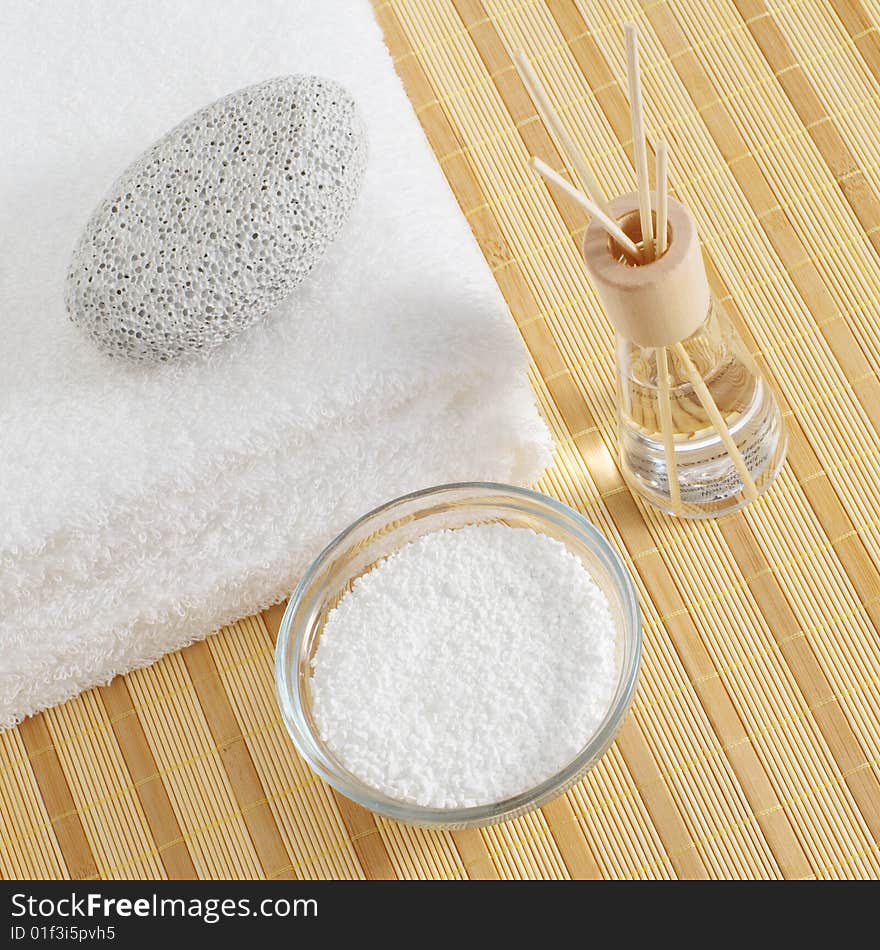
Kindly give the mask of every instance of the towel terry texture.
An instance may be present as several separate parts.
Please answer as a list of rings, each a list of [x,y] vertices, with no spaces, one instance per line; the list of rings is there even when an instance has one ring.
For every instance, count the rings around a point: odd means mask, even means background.
[[[0,728],[145,663],[288,595],[311,558],[352,519],[391,497],[432,484],[467,478],[532,483],[549,461],[549,437],[527,383],[525,353],[498,291],[408,104],[366,0],[189,2],[33,4],[12,0],[4,8],[0,216]],[[362,194],[341,238],[307,281],[266,322],[197,363],[160,367],[122,365],[96,352],[69,322],[63,310],[63,284],[71,250],[89,214],[124,166],[178,120],[221,95],[269,76],[316,72],[342,81],[358,99],[368,129],[370,157]]]

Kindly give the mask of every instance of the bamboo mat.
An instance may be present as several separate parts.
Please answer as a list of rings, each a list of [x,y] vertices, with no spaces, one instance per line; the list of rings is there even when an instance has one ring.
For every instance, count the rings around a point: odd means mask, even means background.
[[[857,0],[608,2],[601,0],[376,0],[376,13],[418,116],[531,351],[533,385],[559,445],[557,461],[539,487],[583,512],[607,534],[634,572],[642,601],[646,641],[639,694],[617,742],[587,779],[542,810],[495,828],[454,833],[425,832],[378,819],[331,792],[297,758],[281,724],[273,693],[272,651],[281,610],[271,610],[0,735],[0,872],[6,876],[75,877],[879,877],[880,873],[880,341],[880,86],[880,7]],[[529,152],[563,167],[510,64],[510,50],[525,47],[610,193],[633,187],[621,23],[628,18],[639,23],[649,132],[670,141],[672,188],[699,219],[713,285],[782,398],[790,436],[789,461],[771,493],[744,512],[715,522],[681,525],[644,507],[626,491],[616,466],[612,341],[576,251],[585,220],[573,206],[555,202],[525,168]]]

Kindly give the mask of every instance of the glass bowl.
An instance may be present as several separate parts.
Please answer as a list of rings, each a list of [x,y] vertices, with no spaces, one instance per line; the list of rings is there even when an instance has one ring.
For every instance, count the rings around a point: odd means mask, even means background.
[[[459,483],[430,488],[398,498],[366,514],[335,538],[315,560],[292,595],[282,620],[276,651],[276,685],[283,718],[296,747],[312,769],[339,792],[374,812],[406,823],[452,829],[484,825],[518,816],[549,801],[583,776],[611,744],[632,699],[638,674],[642,638],[641,621],[633,581],[616,553],[596,528],[574,510],[542,494],[508,485],[488,483]],[[425,807],[387,796],[357,779],[337,760],[318,735],[312,719],[310,687],[311,663],[327,616],[358,577],[371,569],[375,564],[421,536],[434,531],[497,521],[515,527],[528,527],[563,542],[578,557],[606,595],[616,625],[618,681],[610,707],[595,734],[564,768],[538,785],[509,798],[484,805],[453,809]]]

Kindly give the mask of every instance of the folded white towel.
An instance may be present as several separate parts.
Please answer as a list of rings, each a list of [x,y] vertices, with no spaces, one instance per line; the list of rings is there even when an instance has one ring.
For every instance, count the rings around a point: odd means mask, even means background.
[[[497,290],[405,98],[366,0],[225,2],[127,4],[87,2],[41,5],[15,0],[5,3],[0,68],[4,90],[0,110],[0,446],[0,727],[139,666],[289,594],[306,564],[332,536],[365,510],[400,493],[440,482],[470,478],[532,483],[549,460],[549,438],[526,382],[526,356]],[[220,95],[272,75],[315,72],[337,78],[355,94],[364,115],[370,142],[370,161],[362,195],[344,234],[307,283],[264,324],[198,363],[154,368],[117,364],[95,351],[65,317],[62,294],[69,253],[91,210],[127,162],[183,116]]]

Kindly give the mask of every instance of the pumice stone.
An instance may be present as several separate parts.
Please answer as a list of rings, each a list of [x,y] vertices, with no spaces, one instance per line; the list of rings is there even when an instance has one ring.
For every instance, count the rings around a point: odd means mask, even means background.
[[[67,278],[66,301],[69,317],[109,354],[135,361],[163,362],[213,348],[261,319],[306,277],[338,233],[359,192],[366,163],[366,136],[354,100],[338,83],[321,77],[294,76],[271,79],[219,99],[182,122],[143,154],[122,174],[90,219],[76,247]]]

